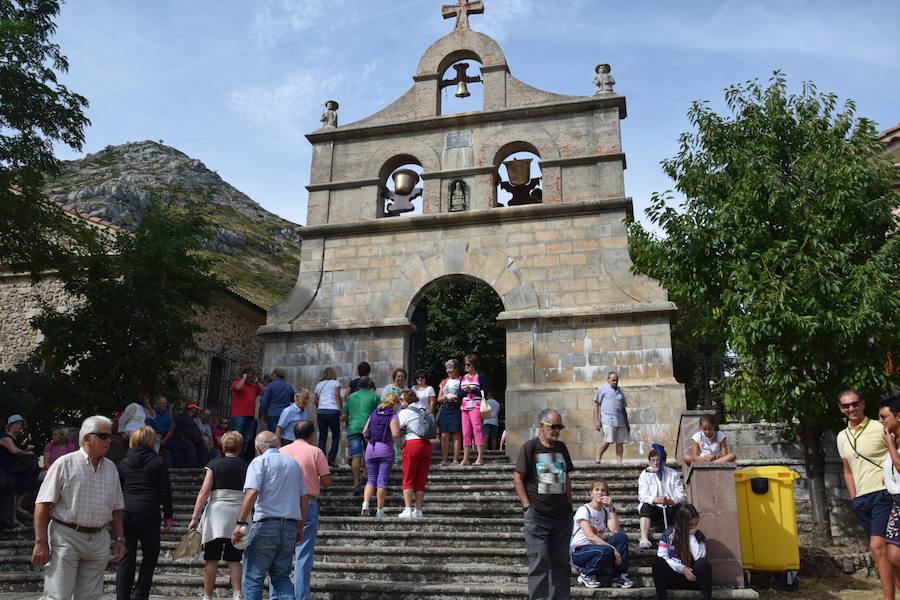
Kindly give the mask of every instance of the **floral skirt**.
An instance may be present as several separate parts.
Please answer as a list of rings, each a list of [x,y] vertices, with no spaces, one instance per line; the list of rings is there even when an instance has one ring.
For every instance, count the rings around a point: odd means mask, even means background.
[[[886,533],[886,542],[896,545],[900,545],[900,495],[893,495],[893,506],[889,515]]]

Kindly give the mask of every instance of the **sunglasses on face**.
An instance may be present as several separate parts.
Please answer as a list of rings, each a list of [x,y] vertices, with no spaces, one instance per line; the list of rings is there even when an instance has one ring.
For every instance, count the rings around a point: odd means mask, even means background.
[[[861,401],[857,399],[857,401],[846,403],[841,403],[840,405],[841,409],[847,409],[857,407],[860,405]]]
[[[91,432],[90,435],[92,435],[103,441],[107,441],[111,439],[112,435],[111,433],[101,432]]]
[[[554,424],[549,422],[543,421],[542,425],[546,426],[553,430],[557,431],[561,431],[566,427],[562,424]]]

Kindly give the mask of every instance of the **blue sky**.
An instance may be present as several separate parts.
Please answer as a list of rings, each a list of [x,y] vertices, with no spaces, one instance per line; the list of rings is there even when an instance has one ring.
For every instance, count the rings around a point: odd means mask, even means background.
[[[95,152],[107,145],[147,139],[160,140],[198,159],[269,210],[300,224],[305,223],[310,147],[303,134],[317,129],[324,100],[338,99],[342,125],[367,116],[392,102],[410,87],[417,62],[426,48],[454,26],[440,17],[441,0],[160,0],[149,2],[113,0],[71,0],[62,6],[56,39],[71,62],[64,82],[91,102],[84,152]],[[628,98],[628,117],[622,125],[624,149],[627,155],[626,186],[639,218],[652,193],[673,187],[658,165],[677,151],[677,136],[690,128],[685,115],[693,99],[709,100],[714,108],[723,109],[723,89],[752,78],[768,79],[776,68],[785,72],[794,91],[807,79],[819,88],[856,101],[859,115],[875,120],[881,130],[900,122],[900,2],[889,0],[851,3],[826,0],[732,1],[485,0],[485,14],[471,16],[472,28],[494,37],[504,49],[512,74],[532,86],[564,94],[591,95],[594,65],[610,62],[617,90]],[[71,150],[58,148],[60,158],[77,158]]]

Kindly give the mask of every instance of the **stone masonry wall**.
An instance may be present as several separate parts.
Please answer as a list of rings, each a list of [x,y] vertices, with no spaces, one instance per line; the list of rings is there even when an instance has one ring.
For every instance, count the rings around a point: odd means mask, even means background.
[[[0,275],[0,370],[10,370],[27,359],[30,353],[42,339],[41,334],[30,326],[30,320],[38,315],[44,301],[59,312],[72,309],[78,302],[66,293],[61,282],[49,276],[34,284],[29,275]]]

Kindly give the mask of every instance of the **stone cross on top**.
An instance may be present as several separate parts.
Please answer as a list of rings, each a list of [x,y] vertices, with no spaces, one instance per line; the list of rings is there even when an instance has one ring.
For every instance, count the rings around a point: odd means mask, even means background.
[[[469,29],[468,14],[484,14],[484,5],[482,0],[468,1],[470,0],[458,0],[458,4],[442,5],[442,14],[444,19],[457,17],[455,29]]]

